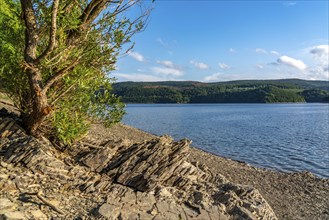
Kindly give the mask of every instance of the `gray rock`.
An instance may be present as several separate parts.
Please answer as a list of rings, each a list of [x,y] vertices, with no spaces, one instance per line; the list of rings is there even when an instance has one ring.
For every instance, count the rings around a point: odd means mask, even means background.
[[[142,209],[147,210],[152,209],[153,206],[156,202],[155,196],[150,193],[146,193],[138,192],[136,194],[136,202]]]
[[[139,219],[144,220],[150,220],[154,218],[154,216],[146,212],[143,212],[139,213]]]
[[[79,160],[81,161],[93,171],[99,172],[102,171],[116,153],[118,149],[118,147],[115,147],[109,146],[101,149],[97,149],[83,157]]]
[[[9,211],[3,214],[0,214],[0,220],[25,220],[27,219],[24,213],[23,212],[15,211]]]
[[[32,217],[37,220],[48,219],[46,215],[40,210],[39,209],[37,210],[32,210],[31,213]]]
[[[241,218],[239,219],[250,220],[257,220],[256,216],[251,213],[250,211],[245,208],[239,206],[235,206],[231,211],[230,214],[233,215],[234,218],[238,219]]]
[[[105,203],[98,209],[98,213],[102,216],[107,218],[116,219],[118,218],[121,212],[121,206],[117,206]]]
[[[17,207],[18,206],[9,200],[10,199],[4,198],[0,198],[0,213],[6,210],[11,210]]]

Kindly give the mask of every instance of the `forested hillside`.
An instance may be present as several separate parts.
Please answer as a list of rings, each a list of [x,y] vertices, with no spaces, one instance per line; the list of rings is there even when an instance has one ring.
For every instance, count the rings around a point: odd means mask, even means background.
[[[312,81],[296,79],[284,79],[282,80],[251,80],[235,81],[211,83],[206,83],[190,81],[177,81],[155,82],[127,82],[117,83],[113,85],[114,93],[122,97],[122,100],[127,103],[271,103],[294,102],[329,102],[329,81]]]

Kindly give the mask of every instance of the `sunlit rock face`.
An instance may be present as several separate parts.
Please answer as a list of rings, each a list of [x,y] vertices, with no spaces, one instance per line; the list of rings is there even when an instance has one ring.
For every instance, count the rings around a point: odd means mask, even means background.
[[[87,138],[73,146],[71,151],[69,147],[63,151],[58,150],[47,138],[42,137],[37,139],[25,134],[24,130],[18,126],[14,120],[7,118],[1,118],[0,125],[0,219],[10,219],[10,215],[17,216],[21,219],[26,219],[57,216],[72,219],[80,217],[118,219],[277,219],[272,209],[256,189],[231,183],[223,176],[219,174],[213,174],[206,166],[187,162],[190,140],[173,141],[171,137],[165,136],[134,144],[124,140],[105,140],[96,145]]]

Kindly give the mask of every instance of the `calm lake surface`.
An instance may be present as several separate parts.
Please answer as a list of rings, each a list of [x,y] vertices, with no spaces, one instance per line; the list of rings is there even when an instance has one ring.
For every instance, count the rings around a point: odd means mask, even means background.
[[[284,171],[301,171],[308,170],[322,177],[329,178],[329,104],[324,104],[129,104],[126,109],[128,114],[124,117],[124,123],[157,135],[169,134],[178,140],[186,137],[194,141],[192,145],[209,152],[236,160],[240,160],[259,167],[264,167]]]

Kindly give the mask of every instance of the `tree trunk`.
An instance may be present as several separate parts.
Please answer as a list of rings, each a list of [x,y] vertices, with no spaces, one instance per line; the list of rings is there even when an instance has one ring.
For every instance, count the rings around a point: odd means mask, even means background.
[[[38,129],[47,115],[43,114],[44,111],[47,111],[47,107],[41,107],[43,106],[42,101],[45,99],[41,99],[33,105],[33,111],[29,114],[25,116],[23,116],[23,124],[28,134],[30,134],[34,136],[38,136]]]
[[[29,97],[27,101],[28,105],[31,106],[31,111],[22,117],[23,119],[23,124],[29,134],[36,136],[38,131],[38,127],[41,125],[45,118],[50,112],[52,108],[48,106],[48,102],[46,93],[42,90],[42,80],[40,71],[37,69],[31,69],[31,68],[27,70],[27,73],[29,77],[30,93]]]
[[[24,55],[23,72],[27,75],[29,82],[30,89],[29,93],[26,98],[26,106],[23,108],[28,110],[23,116],[22,114],[23,123],[28,133],[32,135],[37,135],[38,128],[42,123],[45,118],[49,113],[50,109],[47,102],[47,98],[46,91],[43,90],[43,81],[41,72],[36,61],[37,57],[37,48],[39,37],[38,35],[37,24],[33,6],[33,0],[21,0],[22,11],[25,24],[25,46]]]
[[[35,97],[32,101],[32,112],[28,114],[23,116],[23,124],[28,134],[30,134],[34,136],[38,136],[38,129],[48,114],[50,113],[51,109],[47,104],[47,97],[43,96]]]

